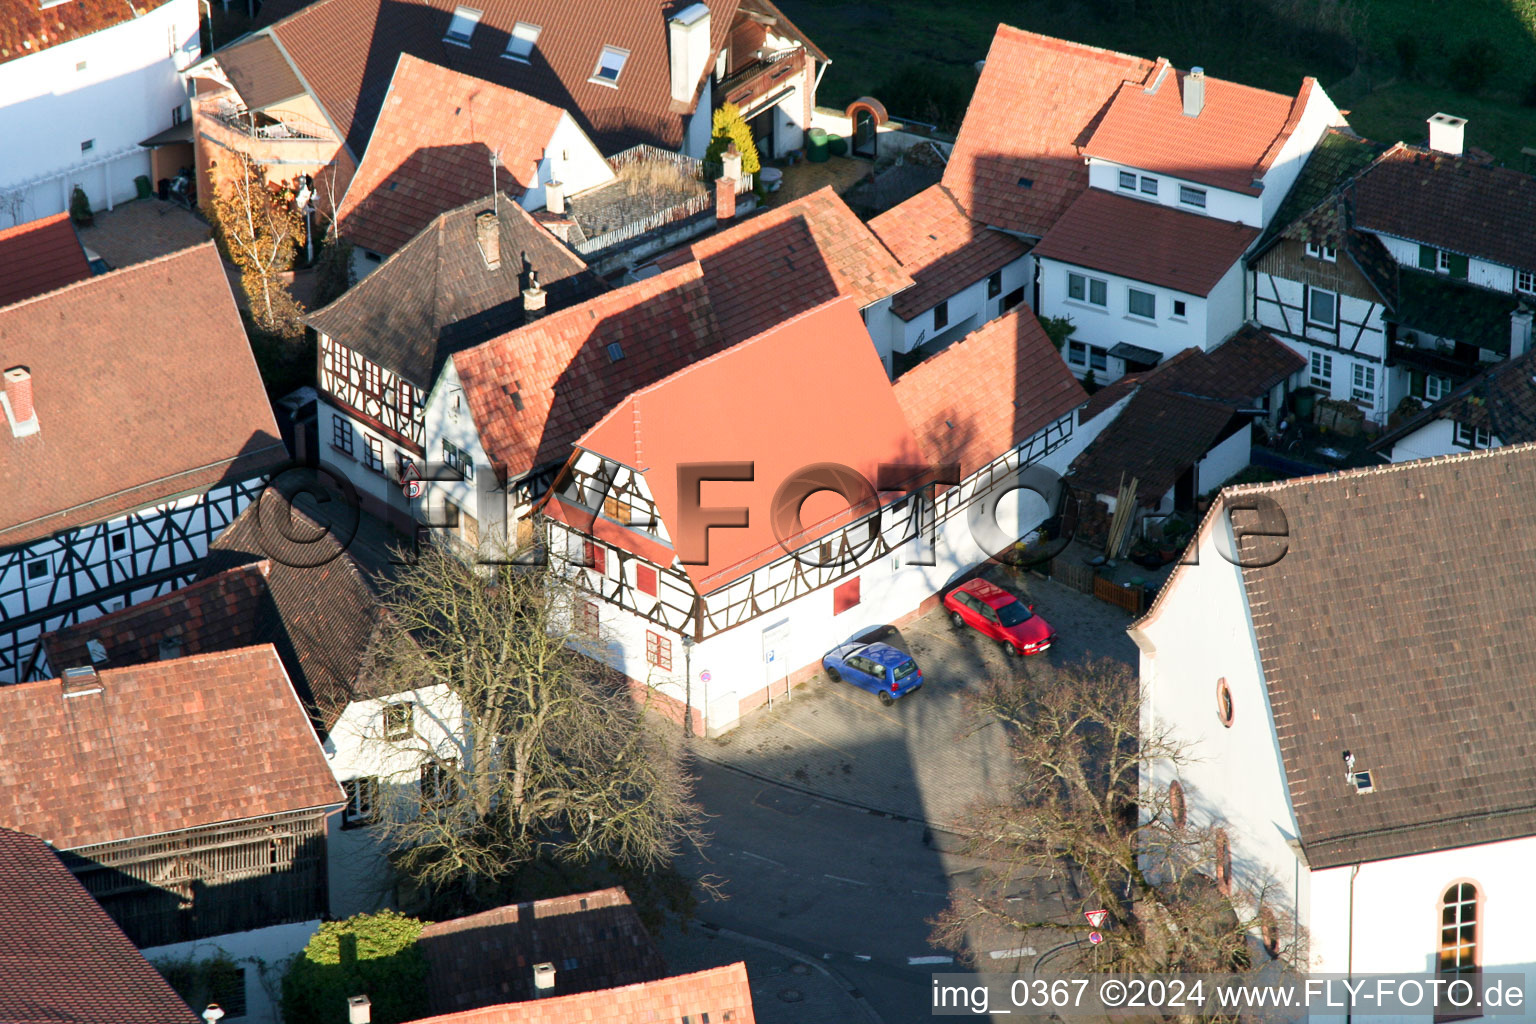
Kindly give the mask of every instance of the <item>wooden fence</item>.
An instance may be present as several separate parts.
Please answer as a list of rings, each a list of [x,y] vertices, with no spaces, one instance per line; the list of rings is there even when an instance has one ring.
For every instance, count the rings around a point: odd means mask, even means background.
[[[1149,602],[1147,591],[1144,587],[1125,586],[1099,575],[1092,567],[1057,558],[1052,560],[1044,567],[1046,575],[1071,588],[1122,609],[1133,617],[1141,615]]]

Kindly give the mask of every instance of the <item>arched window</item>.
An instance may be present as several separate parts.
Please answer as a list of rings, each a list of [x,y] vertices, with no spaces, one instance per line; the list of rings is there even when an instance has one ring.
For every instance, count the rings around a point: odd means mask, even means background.
[[[1439,954],[1439,973],[1445,975],[1472,973],[1478,969],[1479,955],[1479,895],[1476,885],[1470,881],[1451,884],[1442,897]]]
[[[1230,728],[1234,718],[1234,709],[1233,698],[1225,677],[1218,679],[1217,688],[1217,703],[1218,717],[1223,725]]]
[[[1230,842],[1224,829],[1216,829],[1215,834],[1215,852],[1216,880],[1219,890],[1225,895],[1231,895],[1232,871]]]
[[[1170,783],[1168,794],[1169,808],[1173,823],[1178,828],[1183,829],[1187,822],[1187,808],[1185,796],[1181,783],[1176,780]]]

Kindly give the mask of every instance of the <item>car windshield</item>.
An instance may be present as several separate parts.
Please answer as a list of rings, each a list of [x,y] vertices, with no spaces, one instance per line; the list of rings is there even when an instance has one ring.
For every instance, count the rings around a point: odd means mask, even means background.
[[[892,672],[893,679],[897,681],[904,679],[918,671],[915,661],[909,660],[899,665],[895,666]]]
[[[1024,604],[1018,601],[1014,601],[996,608],[1000,623],[1006,627],[1015,626],[1032,618],[1032,614]]]

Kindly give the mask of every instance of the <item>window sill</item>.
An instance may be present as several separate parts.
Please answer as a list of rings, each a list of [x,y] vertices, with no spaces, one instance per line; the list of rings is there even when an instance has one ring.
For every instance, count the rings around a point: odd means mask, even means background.
[[[1159,326],[1158,322],[1152,318],[1148,318],[1133,314],[1124,314],[1123,319],[1146,326],[1155,327]]]
[[[1187,324],[1189,321],[1187,317],[1179,316],[1170,316],[1169,319],[1173,322],[1183,324]]]
[[[1337,329],[1336,323],[1325,323],[1307,320],[1304,325],[1309,328],[1315,328],[1332,331]]]
[[[610,88],[617,89],[618,85],[617,81],[594,76],[587,79],[590,84],[602,85]]]
[[[504,52],[500,55],[502,59],[526,65],[531,65],[531,61],[527,58],[518,56]]]
[[[1103,314],[1108,314],[1107,305],[1097,305],[1083,300],[1073,299],[1069,297],[1062,300],[1065,305],[1067,305]]]
[[[332,450],[338,454],[343,456],[349,460],[356,461],[353,453],[333,443],[330,446]]]
[[[462,40],[451,37],[444,37],[443,40],[444,43],[461,47],[467,49],[471,48],[471,43],[466,40]]]

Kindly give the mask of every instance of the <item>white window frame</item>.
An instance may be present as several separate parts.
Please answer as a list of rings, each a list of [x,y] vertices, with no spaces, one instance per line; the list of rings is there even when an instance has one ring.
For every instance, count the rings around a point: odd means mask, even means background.
[[[466,451],[459,448],[450,441],[445,438],[441,441],[445,464],[460,474],[464,480],[473,480],[474,472],[473,462]]]
[[[523,63],[531,63],[531,58],[542,30],[541,26],[519,21],[515,25],[508,39],[506,48],[502,55],[503,58]]]
[[[1445,273],[1449,273],[1451,268],[1450,259],[1451,253],[1443,249],[1437,249],[1436,264],[1437,272]]]
[[[350,458],[354,457],[355,431],[349,419],[340,413],[333,413],[331,448],[338,451]]]
[[[44,555],[25,559],[23,565],[23,582],[26,587],[39,587],[51,583],[54,577],[52,559],[52,555]],[[45,569],[44,574],[34,579],[31,570],[37,563],[42,563]]]
[[[385,741],[392,742],[408,739],[415,735],[414,710],[414,703],[410,701],[385,702],[380,712],[380,720],[381,736]],[[391,715],[403,716],[403,729],[391,731],[390,724]]]
[[[1319,351],[1312,351],[1309,360],[1309,382],[1311,386],[1327,389],[1331,389],[1332,379],[1332,354]]]
[[[1455,443],[1464,447],[1479,449],[1485,449],[1491,447],[1491,436],[1486,429],[1479,427],[1473,427],[1458,420],[1455,424]]]
[[[1426,400],[1433,402],[1443,399],[1452,390],[1452,381],[1448,378],[1433,374],[1426,374],[1424,387]]]
[[[629,50],[604,44],[589,82],[616,88],[631,54]],[[612,66],[613,74],[611,78],[603,74],[604,66]],[[616,58],[616,64],[611,62],[610,58]]]
[[[1140,179],[1140,186],[1139,190],[1141,194],[1156,197],[1159,195],[1159,179],[1151,176],[1142,176]]]
[[[1087,275],[1073,272],[1068,272],[1068,300],[1081,303],[1102,309],[1107,308],[1107,281],[1091,277]],[[1072,293],[1075,283],[1082,295],[1076,297]],[[1092,297],[1096,289],[1101,298],[1096,302]]]
[[[1339,320],[1339,294],[1329,290],[1307,286],[1305,297],[1305,320],[1308,325],[1336,328]],[[1313,298],[1317,295],[1327,295],[1331,301],[1331,320],[1321,320],[1314,316]]]
[[[1352,401],[1367,403],[1374,407],[1377,394],[1376,388],[1377,376],[1375,366],[1367,363],[1357,362],[1352,365],[1352,382],[1351,397]]]
[[[1536,294],[1536,272],[1525,270],[1515,270],[1515,287],[1516,291],[1528,294]]]
[[[1332,246],[1325,246],[1315,242],[1306,242],[1306,252],[1308,256],[1328,262],[1337,262],[1337,249]]]
[[[1156,293],[1150,292],[1135,288],[1127,288],[1127,316],[1142,320],[1155,321],[1156,317],[1157,298]],[[1145,296],[1151,303],[1151,313],[1140,313],[1135,311],[1134,304],[1137,296]]]
[[[370,470],[382,474],[384,470],[384,448],[383,439],[364,433],[365,447],[363,465]]]
[[[1173,301],[1171,317],[1177,320],[1187,320],[1187,300],[1181,300],[1175,299]]]
[[[1138,177],[1135,172],[1122,170],[1118,172],[1118,183],[1120,189],[1133,192],[1137,191],[1138,183]]]
[[[462,5],[455,8],[448,28],[445,33],[444,41],[456,45],[468,47],[473,37],[474,32],[483,16],[483,11]]]
[[[342,818],[342,828],[363,827],[375,823],[378,819],[378,809],[377,804],[380,797],[380,779],[375,776],[362,776],[347,780],[342,783],[346,800]]]
[[[1207,205],[1207,191],[1187,185],[1179,185],[1179,200],[1181,204],[1201,209],[1205,209]]]
[[[1088,362],[1088,347],[1086,343],[1074,340],[1068,340],[1068,360],[1069,364],[1086,367]]]

